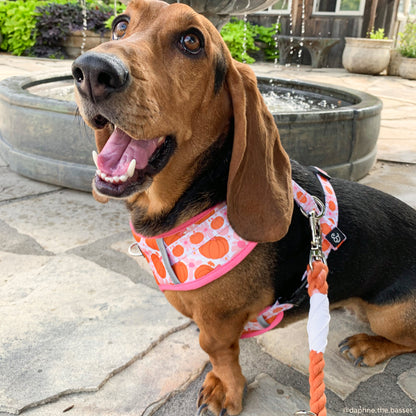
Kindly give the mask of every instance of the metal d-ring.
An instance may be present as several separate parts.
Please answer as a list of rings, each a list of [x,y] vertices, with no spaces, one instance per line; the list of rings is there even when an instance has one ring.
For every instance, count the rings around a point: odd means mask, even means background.
[[[135,242],[131,244],[130,245],[128,249],[128,254],[132,256],[143,256],[143,254],[140,249],[139,244],[136,242]]]
[[[311,196],[316,204],[319,211],[315,210],[311,211],[311,212],[307,212],[301,207],[299,207],[302,213],[305,217],[309,218],[312,212],[316,212],[315,213],[315,218],[319,219],[323,217],[325,213],[325,206],[323,202],[317,197],[315,196]]]

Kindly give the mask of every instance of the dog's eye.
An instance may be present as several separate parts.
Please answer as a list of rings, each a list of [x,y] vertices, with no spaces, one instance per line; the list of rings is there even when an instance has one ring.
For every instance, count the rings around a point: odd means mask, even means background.
[[[128,18],[124,16],[120,16],[113,24],[113,34],[112,36],[113,40],[117,40],[122,38],[125,34],[127,30],[129,22]]]
[[[203,37],[201,33],[194,31],[185,33],[181,36],[179,41],[181,49],[186,53],[193,55],[198,55],[204,46]]]

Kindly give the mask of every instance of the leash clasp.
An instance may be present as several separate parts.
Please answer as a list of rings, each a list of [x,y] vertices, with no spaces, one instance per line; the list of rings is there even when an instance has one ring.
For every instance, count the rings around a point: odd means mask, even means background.
[[[296,416],[316,416],[316,414],[314,412],[305,410],[300,410],[296,412],[293,414]]]
[[[322,250],[322,236],[320,220],[325,214],[325,206],[319,198],[312,196],[317,206],[317,210],[312,210],[308,213],[301,209],[302,213],[308,218],[312,234],[311,248],[309,258],[309,266],[312,271],[314,261],[319,261],[326,265],[327,265],[326,258]]]

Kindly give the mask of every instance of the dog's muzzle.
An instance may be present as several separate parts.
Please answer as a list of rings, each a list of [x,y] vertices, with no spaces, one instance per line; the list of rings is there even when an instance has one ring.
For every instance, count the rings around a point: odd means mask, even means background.
[[[75,82],[76,88],[82,97],[96,103],[107,99],[112,93],[124,90],[128,84],[129,78],[129,71],[123,62],[116,56],[109,54],[93,52],[87,52],[76,59],[72,66],[72,72]]]

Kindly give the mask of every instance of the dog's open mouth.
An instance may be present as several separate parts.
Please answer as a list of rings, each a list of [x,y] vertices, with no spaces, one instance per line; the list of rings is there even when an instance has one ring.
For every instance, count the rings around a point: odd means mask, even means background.
[[[126,197],[139,190],[157,173],[164,167],[170,158],[176,146],[176,142],[174,136],[163,136],[153,139],[141,140],[135,139],[119,128],[115,127],[113,132],[107,141],[104,147],[99,154],[93,151],[93,156],[97,169],[94,183],[97,191],[108,196],[119,197]]]

